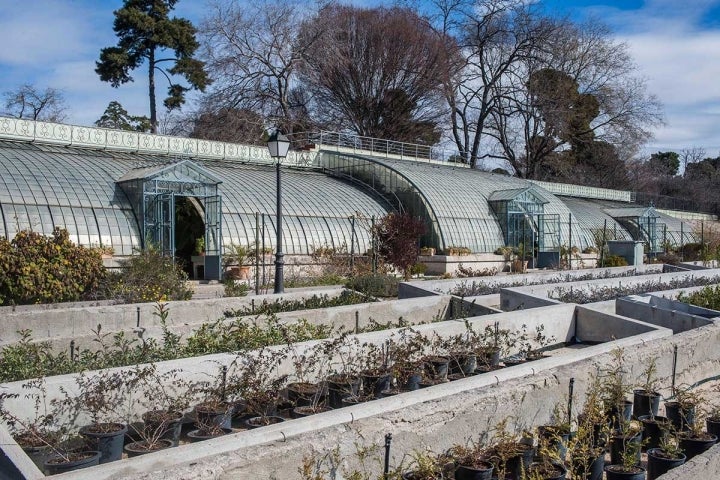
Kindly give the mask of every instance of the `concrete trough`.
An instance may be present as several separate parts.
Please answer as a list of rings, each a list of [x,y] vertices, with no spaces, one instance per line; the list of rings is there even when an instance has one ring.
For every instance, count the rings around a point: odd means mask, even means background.
[[[568,303],[523,311],[467,319],[476,331],[499,322],[502,329],[517,330],[526,327],[530,333],[539,325],[545,326],[545,335],[555,338],[558,342],[570,342],[579,336],[578,331],[604,331],[609,342],[580,349],[566,349],[547,358],[437,386],[277,425],[231,435],[223,438],[91,468],[57,477],[99,480],[139,475],[143,478],[173,478],[171,474],[178,464],[194,470],[193,463],[202,464],[215,456],[223,457],[233,452],[252,451],[264,445],[274,445],[296,439],[345,431],[361,421],[370,425],[383,424],[389,416],[408,415],[417,421],[415,409],[426,410],[428,405],[443,405],[470,394],[485,396],[488,389],[496,389],[526,377],[543,377],[546,385],[554,369],[581,361],[587,361],[616,347],[634,345],[671,336],[672,331],[629,319],[618,319],[616,323],[609,324],[607,316],[595,312],[584,314],[582,308]],[[158,371],[181,370],[184,378],[190,380],[207,380],[223,364],[228,365],[235,359],[235,355],[220,354],[157,363]],[[448,321],[431,324],[419,325],[413,329],[423,333],[446,337],[463,333],[466,328],[463,321]],[[58,395],[61,387],[75,393],[75,374],[47,378],[47,392],[50,397]],[[358,335],[358,341],[380,345],[399,331],[395,329]],[[7,403],[14,413],[20,417],[32,415],[32,406],[21,400]],[[315,341],[297,344],[296,349],[299,355],[319,342]],[[22,381],[6,384],[9,392],[22,392]],[[270,478],[253,474],[242,472],[242,478]],[[284,373],[290,370],[289,360],[277,372]],[[4,449],[10,456],[17,454],[17,449]],[[27,478],[35,478],[31,467],[25,474]],[[152,471],[159,471],[158,476],[142,477]],[[302,459],[295,456],[294,460],[298,466]],[[15,463],[20,468],[27,463]],[[331,444],[341,439],[328,440]],[[604,341],[598,336],[596,341]]]

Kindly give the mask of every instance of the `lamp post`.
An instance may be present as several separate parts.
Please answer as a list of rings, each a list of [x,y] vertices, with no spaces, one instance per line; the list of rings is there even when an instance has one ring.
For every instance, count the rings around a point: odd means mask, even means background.
[[[274,293],[276,294],[284,292],[284,276],[283,272],[284,264],[284,255],[282,249],[282,209],[281,172],[280,167],[282,162],[287,155],[290,145],[288,138],[277,130],[270,136],[267,143],[270,155],[275,160],[276,168],[276,228],[277,234],[276,243]]]

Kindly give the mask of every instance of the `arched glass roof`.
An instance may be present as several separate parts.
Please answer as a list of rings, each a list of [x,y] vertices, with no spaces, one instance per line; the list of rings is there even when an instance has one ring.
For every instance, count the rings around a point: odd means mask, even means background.
[[[555,224],[559,221],[559,242],[567,245],[569,232],[567,224],[570,212],[558,198],[541,188],[519,178],[460,167],[391,159],[379,159],[328,151],[322,152],[321,163],[332,175],[351,176],[391,198],[396,198],[399,203],[416,215],[423,216],[431,226],[431,232],[423,242],[444,249],[451,246],[470,248],[473,252],[492,252],[505,244],[505,238],[497,217],[490,208],[489,199],[494,192],[505,191],[521,192],[532,187],[537,195],[542,197],[544,215],[553,217]],[[494,198],[500,198],[503,194],[496,194]],[[556,225],[554,236],[558,238]]]
[[[73,241],[83,245],[112,247],[117,255],[128,255],[141,246],[140,227],[128,197],[116,182],[133,169],[161,165],[173,160],[166,156],[108,151],[25,142],[0,141],[0,236],[11,238],[20,230],[28,228],[48,235],[57,226],[67,228]],[[383,216],[390,208],[386,202],[343,181],[315,172],[284,168],[282,174],[283,187],[284,251],[288,254],[307,254],[319,246],[349,247],[353,237],[351,216],[359,212],[367,216]],[[221,180],[220,193],[223,199],[223,243],[249,244],[255,239],[256,211],[259,215],[260,226],[265,225],[265,245],[273,248],[275,240],[275,169],[271,166],[252,166],[230,161],[207,160],[196,162]],[[365,252],[370,246],[369,233],[356,222],[354,246],[356,252]]]
[[[562,196],[562,200],[572,212],[573,217],[585,231],[602,231],[604,224],[617,240],[633,240],[633,235],[617,219],[625,215],[641,217],[650,208],[630,203],[605,200],[576,198]],[[657,233],[658,241],[661,245],[666,243],[671,246],[679,246],[686,243],[699,241],[692,224],[655,210],[658,224]],[[637,213],[633,214],[634,209]]]

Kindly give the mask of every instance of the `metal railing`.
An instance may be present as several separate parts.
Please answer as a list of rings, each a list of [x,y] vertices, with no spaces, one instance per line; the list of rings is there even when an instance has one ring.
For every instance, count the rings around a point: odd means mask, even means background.
[[[357,153],[369,153],[390,158],[395,158],[429,162],[452,163],[452,160],[460,158],[458,151],[440,146],[409,143],[363,136],[350,133],[344,133],[324,131],[318,132],[303,132],[290,135],[294,147],[298,149],[323,148],[331,147],[341,151],[351,151]],[[453,163],[458,166],[467,167],[464,163]]]

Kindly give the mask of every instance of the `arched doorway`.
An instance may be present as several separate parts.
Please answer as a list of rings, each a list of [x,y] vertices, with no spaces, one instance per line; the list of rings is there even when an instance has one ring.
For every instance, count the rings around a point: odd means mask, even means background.
[[[190,278],[193,278],[195,273],[192,267],[192,257],[205,253],[203,244],[202,253],[198,250],[200,241],[204,244],[205,230],[204,212],[202,211],[201,206],[197,199],[193,197],[188,197],[176,196],[175,201],[175,259],[179,261]]]

